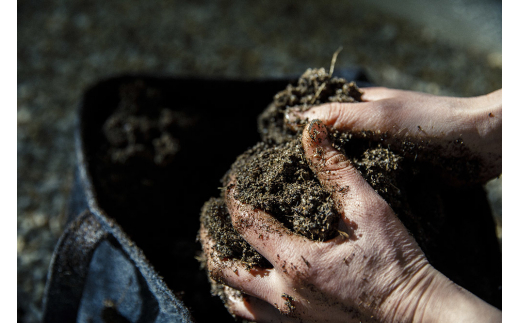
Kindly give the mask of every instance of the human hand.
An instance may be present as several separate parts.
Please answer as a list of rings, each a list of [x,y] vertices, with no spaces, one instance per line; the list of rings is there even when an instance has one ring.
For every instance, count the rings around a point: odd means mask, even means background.
[[[211,277],[218,282],[223,283],[229,311],[239,317],[258,322],[459,322],[498,322],[502,316],[499,311],[452,283],[430,265],[417,244],[394,214],[389,206],[370,186],[344,156],[332,147],[327,137],[327,130],[322,124],[313,121],[304,132],[302,142],[307,159],[322,185],[331,192],[342,217],[338,229],[345,233],[325,242],[312,241],[290,231],[267,213],[243,204],[234,198],[233,176],[227,186],[226,203],[234,226],[245,239],[274,266],[269,269],[255,268],[249,269],[240,261],[220,257],[213,248],[214,243],[202,225],[200,237],[207,260],[207,267]]]
[[[417,92],[380,88],[363,88],[362,103],[330,103],[314,107],[304,112],[299,112],[298,108],[288,110],[287,117],[290,126],[295,128],[298,119],[308,120],[319,119],[328,127],[343,131],[359,132],[368,130],[382,136],[382,142],[402,152],[405,157],[423,158],[434,164],[439,157],[444,158],[442,169],[449,169],[458,163],[463,172],[470,160],[477,169],[467,180],[475,182],[484,182],[501,174],[502,91],[499,90],[484,96],[469,98],[461,98],[437,96]]]
[[[234,198],[233,182],[227,184],[226,203],[234,226],[244,238],[250,244],[273,265],[273,269],[248,268],[238,260],[222,259],[213,248],[214,243],[202,226],[200,236],[207,259],[207,267],[212,278],[233,288],[224,288],[228,298],[228,310],[238,316],[252,321],[267,322],[316,322],[320,321],[355,322],[363,321],[384,322],[412,321],[422,296],[435,278],[441,275],[431,267],[417,244],[394,214],[389,206],[370,186],[344,156],[334,149],[328,141],[326,128],[318,122],[312,122],[303,135],[302,141],[308,161],[323,186],[331,192],[342,217],[338,229],[345,233],[325,242],[312,241],[291,232],[271,216],[262,211],[243,204]],[[241,290],[242,294],[233,289]]]

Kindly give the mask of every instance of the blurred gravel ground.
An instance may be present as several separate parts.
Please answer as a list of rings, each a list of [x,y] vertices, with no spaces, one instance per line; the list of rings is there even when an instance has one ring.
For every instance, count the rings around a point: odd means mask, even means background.
[[[446,5],[446,13],[455,8],[464,8],[481,24],[482,38],[475,41],[478,46],[468,46],[468,41],[458,43],[448,36],[459,31],[447,25],[421,25],[420,20],[374,9],[379,1],[369,1],[371,8],[352,1],[291,1],[287,0],[250,2],[225,0],[219,1],[101,1],[19,0],[18,5],[18,128],[17,132],[18,154],[17,248],[18,252],[18,322],[38,322],[41,317],[41,300],[51,253],[63,229],[68,192],[72,184],[74,159],[73,132],[75,109],[85,89],[101,79],[123,73],[156,73],[165,75],[251,78],[301,74],[308,67],[328,67],[332,54],[339,46],[344,46],[335,68],[358,66],[364,67],[372,81],[379,85],[447,95],[470,96],[483,94],[501,88],[501,43],[488,35],[501,35],[501,4],[496,1],[475,1],[485,6],[476,7],[468,1],[441,1],[438,5]],[[501,182],[497,181],[491,186],[497,208],[501,202]],[[398,5],[407,5],[404,0]]]

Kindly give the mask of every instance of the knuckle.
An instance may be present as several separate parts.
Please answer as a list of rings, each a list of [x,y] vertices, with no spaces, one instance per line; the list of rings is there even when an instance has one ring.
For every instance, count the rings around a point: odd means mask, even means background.
[[[330,179],[333,179],[341,175],[338,171],[350,171],[352,167],[351,163],[344,155],[336,151],[328,153],[326,156],[323,156],[322,162],[318,165],[317,170],[318,175],[324,176]]]
[[[327,125],[332,126],[332,128],[340,129],[344,129],[350,125],[350,121],[353,116],[353,110],[344,105],[344,103],[335,103],[331,104],[327,114]]]
[[[338,102],[334,102],[329,104],[327,111],[326,109],[325,118],[328,122],[329,120],[329,124],[335,124],[337,120],[341,117],[345,110],[344,106]]]
[[[337,170],[342,169],[350,165],[350,163],[348,159],[344,155],[339,152],[334,152],[327,156],[325,157],[324,164],[324,168],[328,170]]]
[[[360,197],[360,203],[362,206],[365,214],[378,215],[384,215],[392,211],[387,202],[378,194],[375,191],[374,194],[366,194]]]
[[[308,120],[317,119],[321,120],[324,124],[329,125],[335,125],[337,121],[341,118],[345,110],[341,103],[337,102],[333,102],[331,103],[327,103],[310,109],[307,114]]]

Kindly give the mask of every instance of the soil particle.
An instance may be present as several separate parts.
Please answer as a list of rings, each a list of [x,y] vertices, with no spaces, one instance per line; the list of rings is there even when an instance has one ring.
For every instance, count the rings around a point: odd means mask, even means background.
[[[285,293],[284,292],[281,296],[285,301],[284,303],[286,307],[287,311],[283,313],[287,315],[292,313],[295,309],[295,307],[293,303],[295,301],[294,297],[291,296]]]

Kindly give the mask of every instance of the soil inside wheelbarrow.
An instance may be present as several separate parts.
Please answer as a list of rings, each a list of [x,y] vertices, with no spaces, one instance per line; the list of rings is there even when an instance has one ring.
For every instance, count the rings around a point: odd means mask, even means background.
[[[123,229],[143,252],[168,285],[185,303],[199,322],[233,320],[217,298],[211,297],[209,283],[196,258],[201,246],[196,242],[200,210],[204,204],[202,221],[214,221],[210,226],[227,233],[227,240],[234,240],[237,244],[222,243],[222,251],[250,250],[235,256],[253,264],[262,264],[263,258],[250,249],[229,225],[227,212],[220,199],[221,177],[245,150],[249,161],[241,164],[240,159],[233,167],[238,173],[252,161],[271,171],[258,172],[259,177],[273,176],[291,187],[288,192],[300,192],[300,185],[312,187],[310,196],[318,196],[317,203],[308,206],[323,211],[316,223],[302,221],[312,232],[298,231],[311,238],[328,239],[335,234],[336,215],[329,196],[321,189],[310,171],[304,167],[288,167],[287,164],[303,161],[297,133],[289,132],[279,120],[287,101],[300,106],[306,99],[309,107],[313,98],[287,94],[287,81],[251,82],[236,81],[178,80],[146,77],[124,77],[105,84],[102,90],[86,100],[86,106],[98,112],[85,116],[85,151],[98,203]],[[348,152],[366,178],[388,202],[420,244],[432,264],[451,279],[495,306],[501,307],[500,253],[494,232],[493,222],[483,189],[479,187],[456,188],[448,186],[431,172],[428,164],[419,169],[393,152],[385,150],[367,137],[353,140],[346,134],[333,133],[339,145],[341,140],[352,142]],[[336,80],[343,92],[336,96],[337,100],[359,101],[359,94],[354,85]],[[255,203],[254,189],[237,198],[247,203]],[[325,92],[311,103],[324,102],[338,93]],[[311,229],[323,224],[331,229],[326,233],[313,234]],[[250,186],[250,173],[236,179],[241,185]],[[277,205],[256,201],[275,215]],[[288,193],[286,206],[294,203]],[[270,166],[261,163],[273,160],[277,161]],[[259,114],[260,137],[256,128]],[[298,81],[289,85],[297,89]],[[284,94],[273,97],[280,89]],[[276,172],[286,177],[277,178]],[[263,154],[264,160],[255,158]]]

